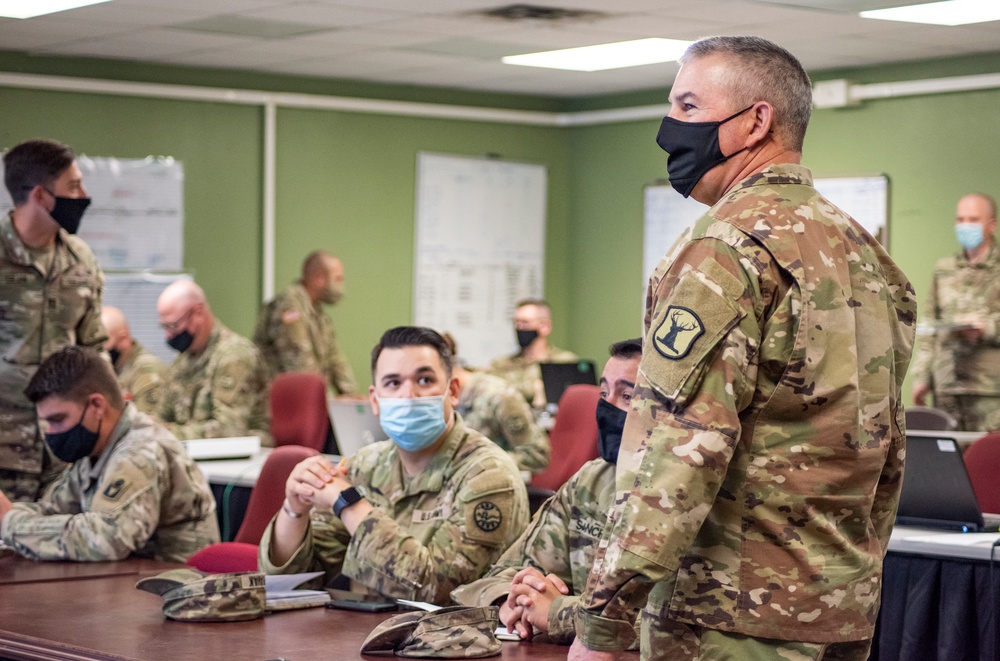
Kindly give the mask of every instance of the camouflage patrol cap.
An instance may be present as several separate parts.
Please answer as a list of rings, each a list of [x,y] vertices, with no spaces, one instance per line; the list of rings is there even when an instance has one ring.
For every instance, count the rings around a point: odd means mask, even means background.
[[[135,587],[159,595],[164,598],[163,614],[173,620],[209,622],[250,620],[262,617],[265,605],[265,578],[261,572],[250,572],[215,574],[207,575],[192,569],[175,569],[138,581]]]
[[[482,607],[469,607],[455,606],[428,612],[413,612],[401,614],[388,619],[377,626],[368,636],[360,649],[361,653],[394,652],[396,656],[435,658],[474,658],[500,655],[501,645],[494,634],[498,624],[498,610],[496,606]]]

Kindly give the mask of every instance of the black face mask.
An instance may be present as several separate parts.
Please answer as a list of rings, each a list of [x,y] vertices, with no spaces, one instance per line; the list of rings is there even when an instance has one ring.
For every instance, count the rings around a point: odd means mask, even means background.
[[[180,353],[184,353],[191,345],[195,337],[186,329],[171,337],[166,340],[166,342],[169,346]]]
[[[120,357],[121,353],[118,349],[113,348],[108,350],[108,352],[112,365],[115,365]]]
[[[709,170],[748,148],[746,147],[726,156],[722,153],[719,144],[719,126],[750,110],[754,106],[750,106],[720,121],[704,122],[684,122],[668,117],[663,118],[656,140],[658,145],[669,154],[667,166],[670,185],[685,198],[689,197],[695,186]]]
[[[526,348],[538,337],[538,330],[516,330],[518,344],[522,350]]]
[[[70,234],[76,234],[78,230],[85,211],[91,203],[91,198],[73,198],[61,197],[56,195],[50,191],[48,191],[55,199],[55,205],[49,214],[64,230]]]
[[[92,454],[99,438],[101,422],[97,431],[93,432],[84,427],[83,422],[89,402],[85,406],[79,423],[65,432],[45,435],[45,440],[54,455],[61,460],[68,463],[73,463]]]
[[[609,463],[616,463],[627,415],[627,411],[618,408],[601,398],[597,405],[596,416],[599,433],[598,448],[603,459]]]

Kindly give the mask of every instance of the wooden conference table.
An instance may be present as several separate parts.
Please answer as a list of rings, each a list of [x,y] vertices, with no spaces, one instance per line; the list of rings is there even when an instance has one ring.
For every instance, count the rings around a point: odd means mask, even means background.
[[[292,661],[369,659],[388,658],[383,655],[361,655],[358,651],[368,633],[391,614],[372,614],[316,608],[274,613],[254,621],[225,623],[189,623],[167,620],[161,613],[162,600],[158,596],[134,588],[137,579],[177,566],[143,559],[111,563],[37,563],[14,556],[0,557],[0,659],[139,659],[143,660],[190,659],[285,659]],[[501,661],[566,659],[568,647],[535,643],[503,642]],[[621,653],[618,658],[638,661],[637,653]]]

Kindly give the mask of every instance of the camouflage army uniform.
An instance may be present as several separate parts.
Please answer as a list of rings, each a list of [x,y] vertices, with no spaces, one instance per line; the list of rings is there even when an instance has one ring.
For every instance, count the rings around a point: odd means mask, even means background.
[[[913,346],[916,306],[910,283],[872,237],[814,190],[809,169],[777,164],[738,183],[684,234],[655,270],[648,287],[643,354],[618,460],[615,501],[577,617],[577,635],[590,649],[619,650],[633,639],[628,609],[647,602],[642,628],[644,658],[669,658],[670,623],[753,637],[868,648],[879,604],[882,565],[897,507],[905,444],[900,390]]]
[[[951,413],[960,423],[960,428],[971,431],[987,431],[1000,429],[1000,252],[994,242],[985,261],[971,265],[963,253],[938,261],[932,277],[917,352],[913,368],[915,386],[928,385],[934,393],[934,405]],[[962,341],[958,333],[949,332],[946,326],[969,315],[977,315],[984,320],[983,339],[974,344]]]
[[[132,401],[141,412],[153,415],[158,414],[162,401],[162,395],[164,387],[163,374],[166,368],[162,361],[143,347],[138,341],[133,339],[131,348],[127,352],[122,352],[114,366],[122,390],[126,397]]]
[[[188,456],[183,447],[169,432],[129,404],[123,412],[106,448],[95,463],[88,456],[72,464],[36,503],[16,503],[4,518],[0,531],[2,540],[27,558],[46,560],[108,561],[122,559],[132,554],[181,563],[196,551],[219,540],[214,499],[201,469]]]
[[[574,619],[581,593],[587,581],[608,511],[614,501],[615,465],[597,457],[585,464],[538,511],[527,529],[501,557],[485,577],[455,590],[452,594],[454,600],[468,606],[493,604],[507,597],[514,575],[524,567],[532,566],[547,574],[556,574],[570,588],[570,594],[554,600],[549,611],[548,624],[548,638],[557,643],[569,644],[574,636]]]
[[[486,371],[502,378],[513,386],[533,408],[544,408],[546,404],[540,369],[537,362],[575,362],[579,360],[578,356],[571,352],[549,345],[547,354],[538,361],[531,361],[518,354],[493,360]]]
[[[337,342],[333,325],[323,312],[320,305],[313,305],[306,290],[299,282],[290,286],[264,307],[259,316],[253,340],[262,353],[272,379],[277,373],[294,372],[310,372],[322,374],[326,380],[330,395],[357,395],[358,391],[353,372]]]
[[[107,337],[100,318],[104,276],[91,250],[80,238],[59,230],[53,250],[47,253],[29,250],[18,237],[10,214],[0,219],[0,369],[0,489],[12,500],[34,501],[55,472],[66,467],[47,452],[38,430],[35,409],[23,392],[41,361],[61,348],[75,344],[100,350]]]
[[[248,340],[228,329],[217,318],[205,349],[197,355],[182,353],[177,356],[165,376],[166,383],[160,415],[166,426],[180,439],[191,439],[259,435],[265,444],[270,444],[265,396],[266,390],[263,365],[256,347]]]
[[[363,447],[350,461],[347,477],[374,508],[351,537],[341,521],[328,510],[311,512],[310,527],[303,542],[286,565],[274,566],[269,557],[274,521],[269,524],[260,543],[259,568],[269,574],[325,570],[328,580],[340,573],[370,589],[387,596],[447,604],[451,590],[482,575],[523,530],[529,520],[525,487],[511,458],[481,434],[467,428],[456,413],[454,426],[439,451],[420,475],[406,479],[393,441],[383,441]]]
[[[487,436],[510,454],[520,470],[535,473],[541,472],[548,464],[550,453],[548,436],[535,421],[532,411],[520,394],[501,378],[480,372],[472,372],[463,387],[456,409],[462,416],[467,426]]]

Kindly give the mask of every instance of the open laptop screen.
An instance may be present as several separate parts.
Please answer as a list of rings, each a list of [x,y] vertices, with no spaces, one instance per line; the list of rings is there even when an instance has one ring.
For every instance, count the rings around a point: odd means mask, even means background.
[[[956,439],[943,435],[939,437],[907,436],[904,476],[896,522],[903,525],[940,527],[961,530],[982,530],[984,525],[983,516],[976,498]]]

